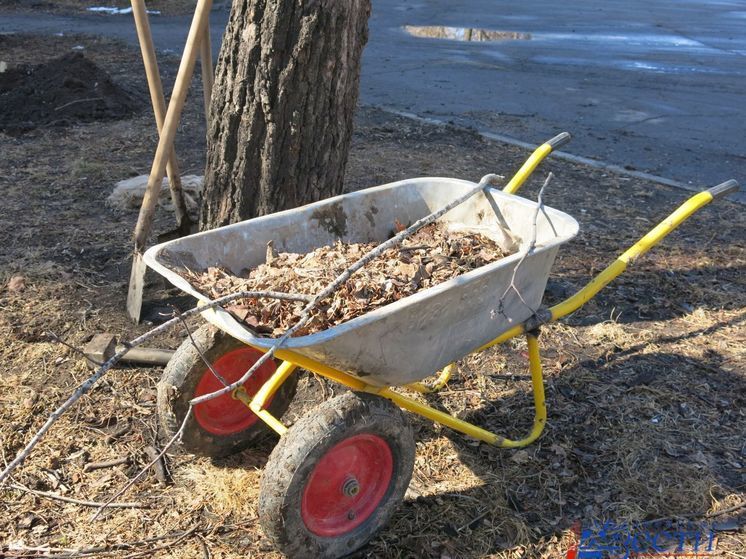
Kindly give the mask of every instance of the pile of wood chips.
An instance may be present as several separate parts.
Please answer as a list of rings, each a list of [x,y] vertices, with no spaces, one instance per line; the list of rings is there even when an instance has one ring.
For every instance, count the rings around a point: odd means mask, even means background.
[[[339,324],[500,259],[508,255],[494,241],[478,233],[448,230],[442,223],[434,223],[421,229],[406,240],[402,246],[388,250],[356,273],[326,301],[319,304],[307,325],[294,335],[299,336],[318,332]],[[379,243],[358,243],[348,244],[338,241],[334,245],[321,247],[307,254],[289,253],[275,253],[269,246],[266,263],[250,270],[247,277],[239,277],[221,268],[208,268],[204,273],[191,273],[187,279],[200,291],[213,299],[243,290],[266,290],[315,296],[340,274]],[[300,301],[285,301],[265,299],[244,299],[226,308],[259,335],[278,337],[295,324],[307,303]]]

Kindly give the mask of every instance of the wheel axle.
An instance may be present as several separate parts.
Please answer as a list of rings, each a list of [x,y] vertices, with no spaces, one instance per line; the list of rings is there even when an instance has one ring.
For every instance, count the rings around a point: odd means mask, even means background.
[[[345,496],[352,497],[356,496],[360,491],[360,486],[358,480],[353,476],[349,476],[345,481],[342,488],[342,492]]]

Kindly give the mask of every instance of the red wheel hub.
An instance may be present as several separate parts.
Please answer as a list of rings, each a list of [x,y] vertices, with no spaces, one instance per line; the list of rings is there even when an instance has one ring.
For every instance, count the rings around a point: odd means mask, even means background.
[[[204,430],[216,435],[231,435],[242,431],[256,423],[258,417],[244,404],[229,393],[196,405],[194,409],[195,420]],[[213,367],[229,384],[237,381],[263,354],[254,348],[246,346],[226,353],[213,363]],[[253,396],[270,376],[275,372],[276,366],[273,360],[269,360],[259,367],[243,386],[249,395]],[[194,397],[205,395],[223,388],[223,383],[206,367],[196,387]]]
[[[301,505],[302,520],[310,531],[319,536],[332,537],[343,535],[360,526],[376,509],[388,490],[393,474],[393,457],[389,444],[380,436],[369,434],[359,434],[343,440],[330,449],[318,462],[311,474],[303,493]]]

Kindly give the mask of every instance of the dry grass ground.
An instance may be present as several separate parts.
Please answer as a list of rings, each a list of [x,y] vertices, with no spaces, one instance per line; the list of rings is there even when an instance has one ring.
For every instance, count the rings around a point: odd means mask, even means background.
[[[550,422],[542,439],[525,450],[505,451],[478,444],[421,419],[413,419],[418,439],[418,456],[408,498],[387,528],[357,555],[361,557],[433,557],[560,558],[570,544],[572,523],[606,519],[620,523],[673,517],[720,523],[717,556],[738,558],[746,548],[743,509],[713,517],[708,516],[744,503],[746,476],[746,351],[746,255],[743,206],[722,202],[705,209],[577,314],[542,331]],[[124,315],[130,241],[136,213],[115,213],[103,204],[115,181],[148,171],[156,139],[151,113],[146,108],[131,120],[36,130],[20,137],[0,136],[2,201],[0,208],[0,286],[19,273],[27,279],[24,292],[0,291],[0,459],[11,459],[51,411],[89,373],[77,355],[48,339],[49,331],[79,347],[96,332],[111,331],[126,339],[148,327],[131,325]],[[172,452],[168,461],[174,483],[162,486],[150,473],[122,497],[146,508],[112,510],[92,524],[90,508],[4,487],[0,500],[0,556],[64,555],[69,548],[101,547],[97,555],[123,557],[276,557],[257,525],[255,495],[270,445],[218,462]],[[143,446],[159,443],[153,402],[159,369],[125,368],[114,371],[58,423],[13,479],[19,486],[84,500],[105,501],[146,463]],[[561,251],[548,290],[548,303],[572,292],[685,198],[687,193],[554,160],[547,163],[523,194],[533,198],[547,170],[556,173],[545,202],[577,217],[582,233]],[[475,179],[490,171],[510,175],[527,153],[451,129],[416,124],[370,109],[359,110],[346,183],[351,190],[412,176],[436,175]],[[430,402],[509,436],[522,435],[532,423],[523,340],[459,362],[459,375]],[[128,80],[148,104],[137,52],[106,41],[72,37],[42,40],[4,37],[4,60],[37,63],[78,45],[117,79]],[[204,149],[200,91],[194,90],[177,146],[184,172],[201,172]],[[290,421],[303,409],[341,389],[305,376]],[[187,304],[155,277],[145,298]],[[128,464],[87,472],[84,464],[126,456]],[[156,221],[159,234],[173,226],[173,217],[162,212]],[[175,348],[184,333],[174,332],[157,343]],[[174,63],[162,61],[170,83]]]

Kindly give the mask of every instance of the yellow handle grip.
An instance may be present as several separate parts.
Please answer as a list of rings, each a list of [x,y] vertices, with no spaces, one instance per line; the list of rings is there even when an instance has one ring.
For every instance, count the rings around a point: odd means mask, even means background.
[[[571,135],[567,132],[562,132],[538,147],[531,155],[522,166],[505,187],[502,191],[511,194],[515,194],[537,167],[551,152],[568,143],[571,139]]]

